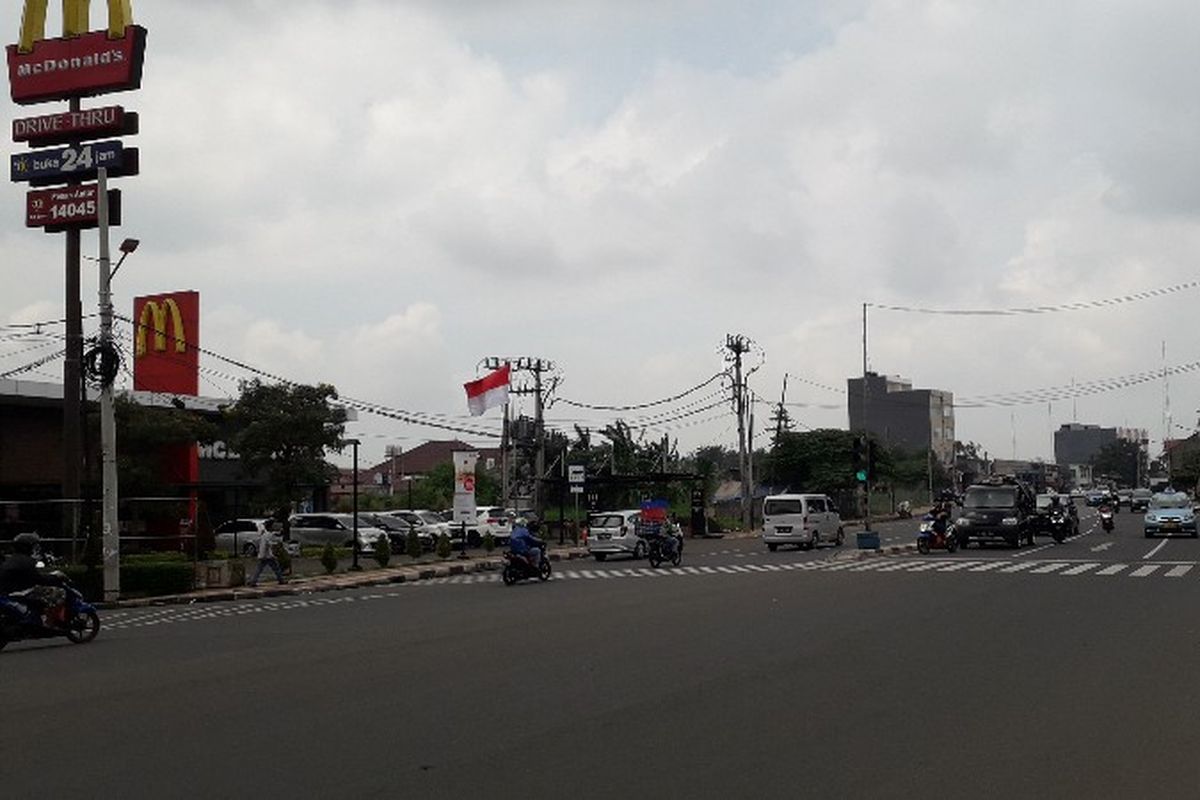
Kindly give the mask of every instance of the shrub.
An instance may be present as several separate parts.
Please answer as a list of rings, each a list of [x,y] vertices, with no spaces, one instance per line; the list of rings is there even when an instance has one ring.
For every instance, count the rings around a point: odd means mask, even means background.
[[[485,532],[482,541],[482,546],[487,553],[491,553],[495,547],[495,540],[491,532]]]
[[[406,554],[415,559],[419,558],[422,553],[422,548],[419,536],[415,530],[410,530],[406,538]]]
[[[338,558],[334,547],[332,543],[328,542],[324,547],[320,558],[322,566],[324,567],[326,574],[332,574],[336,569],[338,562]]]
[[[439,557],[443,559],[448,558],[451,554],[452,550],[450,538],[445,532],[439,535],[437,542],[436,552]]]
[[[382,536],[376,542],[373,547],[373,557],[380,567],[386,567],[390,561],[391,553],[391,545],[388,536]]]

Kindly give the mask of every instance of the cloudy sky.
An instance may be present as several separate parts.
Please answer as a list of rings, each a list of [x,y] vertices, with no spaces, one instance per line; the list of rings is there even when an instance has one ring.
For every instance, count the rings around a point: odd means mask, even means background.
[[[347,397],[469,426],[462,387],[485,356],[538,356],[555,362],[558,397],[593,405],[634,405],[680,394],[724,368],[720,350],[728,332],[754,340],[752,390],[774,403],[787,373],[790,410],[803,427],[846,426],[844,379],[862,370],[862,303],[946,309],[1005,309],[1096,301],[1177,286],[1200,279],[1200,5],[1192,0],[1085,1],[715,0],[358,0],[141,0],[134,19],[149,30],[143,89],[86,103],[120,102],[141,114],[141,176],[122,180],[124,224],[115,234],[143,240],[116,280],[116,304],[128,314],[134,295],[181,289],[200,291],[206,349],[294,381],[330,381]],[[869,366],[977,403],[957,409],[958,435],[1001,457],[1051,457],[1051,431],[1065,421],[1144,427],[1156,441],[1167,431],[1166,396],[1174,436],[1196,429],[1200,377],[1186,371],[1071,400],[1068,387],[1200,362],[1195,320],[1200,288],[1095,309],[1006,316],[935,315],[871,308]],[[23,228],[23,186],[0,192],[1,326],[62,317],[62,237]],[[712,384],[674,403],[623,414],[652,420],[647,436],[677,435],[681,449],[737,442],[731,413],[712,406]],[[363,436],[366,461],[445,433],[365,414],[350,429]],[[206,355],[201,393],[227,395],[248,372]],[[0,327],[0,373],[43,354]],[[618,415],[555,403],[550,421],[600,425]],[[998,407],[998,397],[1065,386],[1057,401]],[[0,100],[3,123],[66,106],[18,107]],[[84,281],[85,309],[95,310],[95,270]],[[26,375],[58,381],[60,361]],[[14,6],[4,23],[15,42],[20,15]]]

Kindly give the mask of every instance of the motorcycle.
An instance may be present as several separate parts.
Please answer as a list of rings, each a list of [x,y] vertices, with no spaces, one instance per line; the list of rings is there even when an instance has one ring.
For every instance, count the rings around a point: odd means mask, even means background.
[[[663,533],[648,537],[648,559],[651,567],[656,568],[663,562],[669,561],[676,567],[681,563],[683,544],[681,537],[670,533]]]
[[[953,524],[947,522],[943,531],[937,531],[934,526],[934,517],[927,515],[922,521],[917,538],[917,549],[922,554],[929,554],[932,549],[944,549],[948,552],[953,553],[957,550],[959,543]]]
[[[1114,512],[1108,508],[1101,508],[1099,513],[1102,529],[1106,532],[1112,532],[1114,528]]]
[[[1049,516],[1048,527],[1053,538],[1056,543],[1060,544],[1064,542],[1071,531],[1072,526],[1070,521],[1065,513],[1055,510]]]
[[[912,514],[911,505],[910,501],[903,501],[896,506],[896,513],[898,518],[903,519],[911,518]]]
[[[82,594],[60,570],[49,574],[57,579],[59,587],[65,592],[65,598],[61,604],[46,606],[44,610],[45,619],[39,610],[40,604],[31,602],[20,593],[12,595],[0,595],[0,650],[9,643],[25,640],[65,637],[74,644],[84,644],[93,640],[98,634],[101,624],[96,608],[85,600]]]
[[[509,552],[504,553],[505,562],[502,574],[503,583],[510,586],[523,579],[536,578],[543,582],[549,579],[551,572],[551,565],[544,548],[539,563],[535,566],[526,556]]]

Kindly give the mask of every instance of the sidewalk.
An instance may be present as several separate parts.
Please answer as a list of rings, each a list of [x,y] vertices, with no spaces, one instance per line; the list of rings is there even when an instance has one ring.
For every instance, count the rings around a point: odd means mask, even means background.
[[[246,586],[205,589],[179,594],[121,600],[114,603],[97,604],[100,609],[131,608],[188,604],[296,595],[409,582],[501,569],[504,557],[498,552],[488,555],[470,556],[464,560],[453,556],[437,563],[380,567],[364,567],[360,572],[341,572],[330,575],[310,576],[290,578],[282,585],[264,575],[257,587]],[[588,557],[587,547],[550,547],[548,558],[554,562]]]

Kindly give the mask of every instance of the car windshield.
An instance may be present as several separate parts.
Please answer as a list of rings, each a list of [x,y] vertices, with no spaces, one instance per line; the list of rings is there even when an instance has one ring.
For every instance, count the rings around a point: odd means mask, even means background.
[[[770,499],[765,502],[763,512],[764,516],[771,516],[785,514],[803,514],[802,500],[798,499]]]
[[[1136,499],[1150,499],[1153,493],[1148,490],[1144,489],[1134,490],[1131,496]]]
[[[619,528],[623,523],[623,519],[621,515],[617,514],[595,515],[589,519],[589,524],[591,528]]]
[[[417,511],[416,514],[425,524],[437,524],[443,521],[440,516],[434,512],[430,511]]]
[[[1150,502],[1151,509],[1185,509],[1190,507],[1190,503],[1186,494],[1179,493],[1163,494],[1154,495]]]
[[[1015,505],[1015,490],[1010,488],[970,488],[967,492],[964,502],[964,508],[1007,508]]]
[[[1063,505],[1061,498],[1057,495],[1042,494],[1037,496],[1036,503],[1038,509],[1047,509],[1052,505],[1054,500],[1058,499],[1060,505]]]

